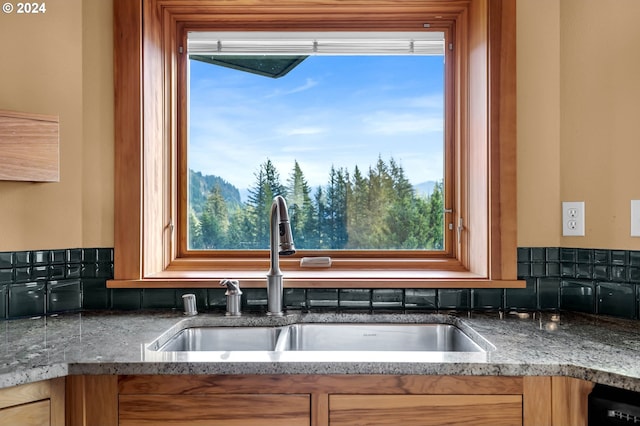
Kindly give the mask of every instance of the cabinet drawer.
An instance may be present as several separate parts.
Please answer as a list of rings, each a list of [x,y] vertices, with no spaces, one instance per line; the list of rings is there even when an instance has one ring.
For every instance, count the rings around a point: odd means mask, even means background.
[[[201,425],[214,426],[270,426],[276,424],[291,426],[310,426],[310,395],[239,394],[221,394],[219,395],[119,395],[119,426],[158,425],[168,426],[189,424],[195,426]]]
[[[392,424],[417,426],[444,425],[485,425],[489,426],[512,425],[522,425],[522,395],[329,395],[329,417],[331,426],[380,425],[388,425]]]

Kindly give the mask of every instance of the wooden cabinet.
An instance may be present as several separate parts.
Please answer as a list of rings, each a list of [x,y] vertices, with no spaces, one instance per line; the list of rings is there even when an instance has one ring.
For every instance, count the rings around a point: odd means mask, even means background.
[[[119,426],[153,425],[160,424],[168,426],[188,425],[227,426],[268,426],[273,425],[310,426],[310,395],[256,394],[210,395],[197,394],[195,395],[120,395],[119,400]]]
[[[0,390],[0,426],[65,426],[65,379],[62,378],[6,388]]]
[[[545,426],[550,425],[573,426],[586,425],[586,399],[592,384],[581,380],[561,377],[422,376],[400,375],[196,375],[72,376],[68,378],[68,425],[92,425],[113,426],[190,424],[197,425],[253,426],[280,424],[284,425],[335,426],[368,425],[506,425]]]
[[[0,180],[55,182],[59,182],[59,121],[58,117],[0,110],[0,165]]]
[[[518,395],[330,395],[329,400],[329,422],[331,426],[382,425],[398,424],[405,425],[435,426],[453,424],[498,426],[503,425],[522,425],[522,397]]]

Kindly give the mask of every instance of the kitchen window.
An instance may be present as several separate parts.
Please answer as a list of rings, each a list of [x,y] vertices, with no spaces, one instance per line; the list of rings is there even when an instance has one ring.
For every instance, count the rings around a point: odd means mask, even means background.
[[[188,91],[190,63],[189,36],[210,38],[217,48],[238,35],[241,42],[276,31],[290,33],[314,32],[313,40],[338,33],[374,35],[378,42],[391,39],[398,34],[442,34],[444,55],[443,134],[442,152],[443,236],[441,246],[413,248],[399,247],[340,246],[339,250],[305,247],[297,257],[282,260],[286,286],[365,287],[427,287],[518,286],[515,276],[515,134],[514,15],[515,2],[490,0],[397,2],[389,0],[376,0],[364,5],[347,0],[312,4],[294,1],[280,4],[250,0],[230,4],[216,0],[178,3],[167,0],[115,1],[116,53],[116,204],[115,277],[110,286],[185,287],[210,286],[212,280],[231,276],[243,280],[245,286],[263,286],[269,251],[250,246],[245,250],[196,246],[189,236],[189,195],[188,134],[192,132]],[[332,256],[332,268],[302,268],[300,256]],[[204,52],[198,63],[215,62],[221,60]],[[256,56],[230,67],[256,66]],[[382,166],[403,164],[381,156]],[[419,41],[409,48],[420,48]]]
[[[438,256],[451,255],[453,231],[444,229],[445,211],[452,206],[452,182],[445,182],[445,168],[452,169],[453,135],[445,129],[445,95],[445,65],[445,32],[428,30],[410,33],[344,32],[269,32],[247,33],[194,31],[187,34],[186,84],[180,84],[188,110],[187,139],[187,157],[180,157],[179,190],[186,191],[186,205],[178,205],[178,215],[187,218],[179,221],[178,234],[186,233],[179,252],[218,255],[224,251],[269,249],[269,212],[273,195],[283,195],[287,200],[296,247],[302,256],[330,250],[333,257],[351,257],[355,251],[367,250],[369,256],[401,256],[400,250],[435,251]],[[447,79],[448,91],[452,91],[451,78]]]

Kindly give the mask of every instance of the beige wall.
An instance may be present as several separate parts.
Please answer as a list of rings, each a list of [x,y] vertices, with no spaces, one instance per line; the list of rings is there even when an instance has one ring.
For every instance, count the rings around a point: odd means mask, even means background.
[[[640,199],[640,67],[640,27],[635,22],[640,16],[640,3],[636,0],[518,0],[518,242],[520,246],[559,246],[640,249],[640,238],[629,238],[629,199]],[[0,109],[5,109],[61,115],[61,182],[42,184],[0,182],[0,251],[113,245],[113,161],[112,2],[108,0],[59,0],[47,3],[46,15],[34,16],[0,15],[0,39],[5,41],[0,48]],[[560,204],[561,200],[586,202],[586,237],[561,237]]]
[[[564,238],[561,244],[584,247],[606,247],[640,249],[640,238],[630,238],[630,199],[640,199],[640,24],[640,2],[636,0],[561,0],[561,7],[561,126],[561,197],[570,201],[584,200],[586,204],[586,238]]]
[[[56,115],[60,116],[60,183],[46,183],[0,182],[0,251],[76,247],[113,246],[113,100],[111,31],[112,13],[110,0],[58,0],[47,3],[46,13],[37,15],[0,14],[0,109]]]
[[[559,0],[517,0],[517,75],[518,181],[518,246],[559,246],[561,237],[560,202],[560,172],[561,168],[560,149],[560,9]]]
[[[640,16],[640,3],[636,0],[518,0],[518,144],[519,154],[518,169],[519,246],[550,246],[640,249],[640,238],[630,238],[630,199],[640,199],[640,27],[636,24]],[[586,201],[586,237],[561,237],[561,201]]]

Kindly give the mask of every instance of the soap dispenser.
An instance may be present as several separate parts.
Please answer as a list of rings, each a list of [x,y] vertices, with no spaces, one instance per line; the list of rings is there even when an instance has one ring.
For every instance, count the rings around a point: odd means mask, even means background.
[[[240,316],[241,314],[240,305],[241,307],[241,298],[242,292],[240,289],[239,282],[240,281],[236,280],[225,279],[220,281],[220,286],[226,287],[226,293],[225,291],[226,301],[226,316]]]

